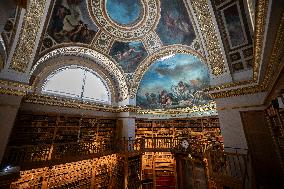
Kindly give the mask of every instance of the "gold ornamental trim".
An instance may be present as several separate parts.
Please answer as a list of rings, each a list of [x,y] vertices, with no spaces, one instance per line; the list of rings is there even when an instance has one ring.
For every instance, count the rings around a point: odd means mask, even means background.
[[[32,60],[34,50],[36,43],[37,34],[39,33],[40,29],[41,21],[44,14],[46,0],[30,0],[29,5],[27,9],[25,14],[23,23],[18,42],[15,49],[10,66],[10,68],[16,71],[21,72],[25,72],[28,67],[28,65]]]
[[[280,67],[282,66],[281,61],[284,55],[284,13],[282,13],[282,14],[279,26],[277,30],[276,36],[273,47],[269,62],[266,68],[265,76],[263,81],[263,85],[267,90],[269,86],[269,85],[276,76],[278,76],[278,74],[281,70]]]
[[[24,97],[24,102],[29,103],[37,104],[54,106],[63,107],[73,108],[78,109],[82,109],[96,111],[109,112],[113,113],[128,112],[135,112],[139,108],[132,106],[115,106],[99,104],[94,102],[78,100],[79,99],[74,99],[61,97],[55,96],[36,94],[31,94]]]
[[[199,23],[202,34],[204,38],[205,47],[206,47],[208,54],[208,61],[210,65],[212,73],[216,76],[221,75],[226,72],[225,63],[225,61],[223,55],[218,38],[217,31],[217,29],[212,19],[213,18],[210,12],[209,6],[207,0],[193,0],[191,3],[194,11],[197,16],[198,23]]]
[[[16,82],[15,82],[3,80],[0,80],[0,85],[7,87],[12,87],[21,88],[26,90],[30,90],[32,89],[32,85],[31,87],[30,85]]]
[[[181,114],[198,113],[210,112],[215,112],[216,110],[216,103],[212,101],[212,102],[209,103],[204,105],[189,107],[185,108],[169,109],[156,109],[152,110],[142,109],[138,109],[137,112],[139,114],[147,114],[162,115],[166,115]]]
[[[256,11],[255,34],[254,41],[255,39],[254,46],[254,61],[253,74],[253,78],[254,82],[257,82],[259,76],[260,68],[262,53],[264,38],[265,30],[267,15],[268,10],[269,0],[259,0],[258,2],[257,0]]]
[[[0,94],[8,95],[19,96],[25,96],[27,92],[26,91],[22,91],[14,89],[12,89],[4,88],[0,87]]]

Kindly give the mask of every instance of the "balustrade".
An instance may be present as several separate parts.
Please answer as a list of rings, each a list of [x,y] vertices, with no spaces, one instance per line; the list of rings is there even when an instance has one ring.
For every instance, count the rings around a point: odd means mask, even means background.
[[[247,164],[248,160],[248,154],[246,153],[239,153],[237,148],[234,152],[227,152],[222,150],[224,149],[213,149],[211,148],[206,151],[205,158],[207,161],[208,175],[209,179],[222,185],[230,186],[234,188],[236,187],[239,188],[244,188],[244,186],[248,178]]]

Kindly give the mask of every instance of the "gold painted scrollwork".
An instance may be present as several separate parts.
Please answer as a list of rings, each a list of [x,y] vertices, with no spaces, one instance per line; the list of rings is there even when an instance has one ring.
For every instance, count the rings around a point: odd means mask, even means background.
[[[10,68],[19,72],[24,72],[28,69],[28,65],[32,60],[33,54],[36,43],[36,39],[38,34],[40,30],[41,22],[44,14],[45,8],[46,0],[31,0],[25,14],[23,23],[18,42],[11,61]]]
[[[211,67],[212,73],[217,76],[222,74],[226,72],[225,63],[219,41],[217,36],[216,27],[212,19],[212,17],[207,0],[193,0],[191,3],[198,20],[202,34],[204,38],[204,42],[208,52],[208,60]]]

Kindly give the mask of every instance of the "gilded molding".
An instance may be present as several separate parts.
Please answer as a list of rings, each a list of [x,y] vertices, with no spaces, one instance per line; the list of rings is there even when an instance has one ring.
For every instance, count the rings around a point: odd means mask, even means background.
[[[193,0],[191,3],[195,13],[197,16],[198,14],[197,19],[199,23],[200,27],[202,33],[204,38],[204,42],[208,53],[208,62],[209,62],[212,73],[216,76],[221,75],[226,72],[225,63],[223,55],[218,38],[217,33],[217,29],[212,19],[212,17],[207,0]]]
[[[266,91],[265,90],[261,85],[256,84],[256,85],[246,87],[235,89],[220,92],[212,93],[209,95],[214,99],[223,98],[235,96],[239,96],[248,94],[252,94],[262,92]]]
[[[37,34],[39,33],[40,29],[41,21],[44,14],[46,0],[31,0],[25,14],[23,23],[18,42],[15,49],[10,66],[10,68],[19,72],[25,72],[27,68],[30,61],[32,61],[33,53],[36,43]]]
[[[275,41],[272,48],[272,52],[270,56],[270,59],[266,67],[264,79],[258,84],[254,84],[256,85],[236,89],[228,90],[223,92],[219,92],[213,93],[210,94],[212,98],[223,98],[233,96],[237,96],[262,92],[267,91],[269,86],[271,86],[274,76],[277,76],[280,69],[278,68],[282,65],[280,63],[282,56],[283,58],[284,50],[284,14],[282,14],[281,21],[279,26],[277,30]],[[250,83],[255,83],[252,81],[250,81]]]
[[[3,80],[0,80],[0,85],[7,87],[12,87],[21,88],[26,90],[30,90],[32,89],[32,85],[31,87],[30,85],[16,82],[15,82]]]
[[[253,78],[254,82],[257,82],[259,76],[260,68],[262,53],[263,46],[264,40],[263,42],[265,31],[265,30],[267,15],[268,10],[269,0],[260,0],[255,2],[257,3],[256,7],[256,19],[255,24],[254,51],[254,61],[253,74]]]
[[[278,76],[279,71],[281,71],[280,66],[281,68],[281,61],[283,57],[284,53],[284,13],[282,13],[282,15],[279,26],[278,27],[275,40],[270,58],[269,62],[266,68],[265,76],[262,85],[265,87],[263,88],[269,89],[267,88],[271,86],[270,85],[275,76]]]
[[[63,107],[73,108],[78,109],[82,109],[96,111],[109,112],[113,113],[128,112],[135,112],[139,108],[132,106],[115,106],[99,104],[92,102],[86,101],[82,101],[74,99],[67,98],[54,96],[46,95],[35,94],[31,94],[24,97],[24,102],[29,103],[37,104],[54,106]]]
[[[216,110],[216,106],[215,102],[211,102],[207,104],[188,108],[172,109],[165,109],[145,110],[138,108],[140,107],[132,106],[115,106],[98,104],[93,102],[86,101],[82,101],[60,97],[46,95],[32,94],[31,94],[24,97],[24,102],[27,103],[46,105],[62,107],[66,107],[70,108],[81,109],[96,111],[109,112],[113,113],[130,112],[135,112],[138,114],[163,114],[165,115],[193,113],[204,112],[214,111]]]
[[[141,109],[136,112],[139,114],[145,114],[164,115],[181,114],[191,113],[204,112],[215,111],[216,109],[216,103],[214,102],[210,102],[210,103],[203,105],[191,107],[186,108],[174,109],[161,109],[149,110],[145,110]]]
[[[22,91],[14,89],[12,89],[4,88],[0,87],[0,94],[10,95],[17,96],[25,96],[27,92],[26,91]]]

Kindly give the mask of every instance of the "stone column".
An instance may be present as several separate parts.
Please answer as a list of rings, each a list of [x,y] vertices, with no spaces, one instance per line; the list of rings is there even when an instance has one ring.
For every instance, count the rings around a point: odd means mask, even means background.
[[[0,162],[2,161],[5,150],[8,143],[9,137],[14,124],[15,118],[16,120],[17,113],[21,103],[22,96],[15,96],[0,94],[0,141]]]

